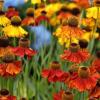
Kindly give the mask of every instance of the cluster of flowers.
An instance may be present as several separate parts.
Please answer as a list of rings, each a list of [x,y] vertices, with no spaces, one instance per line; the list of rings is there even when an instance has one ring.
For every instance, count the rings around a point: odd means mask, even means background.
[[[98,29],[100,28],[100,0],[93,0],[93,3],[91,3],[91,7],[88,0],[81,0],[83,1],[77,0],[72,0],[75,2],[69,3],[66,7],[65,5],[61,6],[60,10],[58,12],[57,10],[57,15],[55,16],[56,20],[55,23],[57,27],[58,25],[56,32],[55,30],[54,34],[58,39],[58,41],[59,43],[67,48],[67,50],[64,50],[64,53],[60,55],[61,60],[64,60],[68,62],[71,62],[72,64],[69,68],[67,72],[62,70],[61,68],[61,64],[59,62],[55,61],[50,64],[50,68],[48,69],[43,69],[42,72],[42,77],[47,79],[50,83],[61,82],[62,82],[66,85],[67,89],[65,90],[60,89],[62,90],[59,93],[55,94],[54,95],[54,100],[74,100],[74,93],[71,91],[76,90],[80,92],[80,93],[88,91],[88,98],[84,100],[99,100],[100,98],[100,49],[96,51],[96,53],[95,55],[90,52],[91,51],[89,47],[89,49],[87,49],[90,44],[96,39],[99,41],[99,37],[100,38]],[[86,16],[82,18],[82,15],[84,12],[87,13],[84,15]],[[57,21],[58,20],[60,24],[56,23]],[[87,64],[85,63],[90,62]],[[82,13],[81,15],[81,10],[82,12]]]
[[[42,74],[43,77],[48,79],[49,82],[63,82],[69,88],[66,90],[62,90],[57,94],[54,95],[54,100],[74,100],[74,95],[71,90],[75,89],[81,92],[88,91],[89,95],[88,99],[91,100],[98,100],[99,97],[100,99],[100,50],[97,50],[95,58],[91,53],[87,48],[89,43],[91,43],[94,39],[98,39],[98,41],[100,37],[98,32],[97,34],[97,28],[100,28],[100,19],[99,21],[100,13],[99,9],[100,7],[100,0],[93,0],[93,4],[90,5],[88,0],[85,0],[80,2],[80,0],[73,0],[73,2],[69,3],[70,2],[62,3],[58,0],[50,0],[51,4],[45,5],[47,4],[42,3],[38,5],[35,5],[35,8],[28,8],[26,12],[26,16],[25,18],[21,20],[19,13],[14,7],[10,6],[9,6],[7,11],[0,10],[0,29],[1,33],[0,42],[0,72],[0,76],[5,77],[9,77],[9,76],[13,77],[19,74],[23,70],[22,65],[22,61],[20,61],[16,60],[16,56],[18,56],[22,58],[26,56],[30,59],[30,58],[36,54],[36,51],[31,49],[30,46],[30,40],[28,39],[29,33],[21,26],[34,26],[38,25],[42,22],[45,21],[49,24],[53,26],[55,29],[57,26],[57,30],[52,34],[58,38],[58,42],[62,45],[68,48],[64,52],[64,54],[60,55],[60,58],[69,62],[72,62],[73,66],[72,64],[67,72],[61,70],[61,66],[59,62],[55,61],[50,64],[50,69],[43,69]],[[7,100],[16,100],[16,97],[10,96],[8,91],[4,90],[1,90],[0,95],[3,98],[7,98]],[[10,46],[9,44],[9,40],[12,36],[12,38],[14,37],[18,38],[19,42],[17,47]],[[85,66],[83,63],[87,61],[91,60],[89,65]],[[85,9],[86,15],[83,19],[82,16],[82,15]],[[0,99],[0,100],[4,100],[5,99]]]

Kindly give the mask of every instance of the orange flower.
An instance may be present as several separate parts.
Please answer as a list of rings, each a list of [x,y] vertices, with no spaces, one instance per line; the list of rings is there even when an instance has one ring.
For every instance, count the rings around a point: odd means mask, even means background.
[[[11,48],[9,46],[9,39],[6,37],[0,37],[0,57],[1,57],[6,53],[11,52]]]
[[[3,76],[14,76],[20,73],[22,69],[21,66],[22,66],[20,61],[15,61],[15,58],[13,54],[8,54],[10,53],[6,54],[2,57],[3,62],[4,63],[0,64],[0,75]]]
[[[23,26],[34,25],[35,25],[35,21],[33,17],[27,17],[23,19],[22,24]]]
[[[75,2],[80,6],[86,8],[90,7],[89,0],[81,0],[83,1],[77,0],[72,0]]]
[[[5,89],[2,89],[0,92],[0,100],[16,100],[18,99],[14,96],[10,95],[9,91]]]
[[[65,60],[76,63],[80,63],[85,61],[89,59],[90,55],[89,52],[88,52],[84,50],[79,49],[79,48],[78,44],[73,43],[71,44],[69,49],[64,51],[64,55],[63,53],[60,57],[61,57],[61,59]]]
[[[68,84],[70,88],[74,88],[81,92],[88,90],[89,90],[95,87],[97,83],[97,81],[100,77],[98,73],[91,72],[90,68],[84,67],[82,67],[77,70],[79,71],[71,75],[69,82],[69,84]]]

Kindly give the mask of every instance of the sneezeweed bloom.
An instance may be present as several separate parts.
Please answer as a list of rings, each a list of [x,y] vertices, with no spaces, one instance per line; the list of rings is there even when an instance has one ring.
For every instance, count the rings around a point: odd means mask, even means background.
[[[16,100],[18,99],[14,96],[10,95],[9,91],[5,89],[1,89],[3,90],[0,90],[0,100]]]
[[[15,16],[11,18],[11,25],[9,25],[4,28],[3,29],[4,35],[10,37],[15,37],[20,38],[18,37],[23,37],[28,34],[20,25],[21,25],[21,18],[19,16]]]
[[[57,19],[60,20],[60,24],[61,24],[65,21],[70,17],[72,16],[69,9],[67,7],[63,7],[60,9],[61,10],[57,12]]]
[[[79,1],[81,0],[72,0],[75,2],[81,7],[86,8],[90,7],[89,0]]]
[[[96,69],[96,71],[100,73],[100,51],[97,51],[96,53],[96,57],[93,61],[91,67],[95,69]]]
[[[82,28],[84,29],[84,33],[81,38],[82,39],[84,39],[88,41],[88,42],[92,40],[94,37],[94,39],[98,39],[99,37],[99,33],[95,32],[94,34],[92,30],[89,26]]]
[[[6,54],[2,57],[2,61],[3,61],[0,65],[0,75],[3,76],[7,77],[8,76],[15,76],[19,74],[21,71],[22,70],[21,66],[22,68],[21,61],[17,61],[15,60],[15,56],[13,54],[9,53],[8,53]]]
[[[99,79],[95,87],[89,91],[89,98],[95,98],[99,99],[100,97],[100,79]]]
[[[72,43],[69,48],[69,49],[64,51],[64,54],[60,55],[60,56],[62,60],[66,60],[74,63],[81,63],[87,61],[89,59],[90,55],[89,53],[85,51],[80,49],[79,45],[75,43]]]
[[[39,16],[35,19],[36,25],[40,24],[42,21],[45,21],[49,23],[49,19],[46,14],[48,13],[44,10],[42,12],[41,10],[41,15]]]
[[[68,91],[61,90],[59,93],[55,94],[54,95],[54,99],[52,100],[74,100],[74,96],[71,92],[67,90]]]
[[[24,26],[26,26],[33,25],[31,26],[35,25],[34,12],[34,8],[28,8],[26,11],[26,18],[23,19],[22,24]]]
[[[49,82],[64,82],[68,77],[69,76],[68,73],[65,72],[60,69],[61,65],[56,61],[55,61],[53,62],[52,62],[49,69],[43,69],[42,72],[42,76],[43,78],[47,78]]]
[[[12,18],[10,17],[17,16],[19,15],[19,13],[13,6],[9,6],[6,13],[5,12],[6,18],[7,16],[10,20]]]
[[[36,51],[31,49],[30,47],[29,49],[30,45],[30,40],[29,40],[26,38],[21,38],[19,41],[19,46],[17,47],[13,47],[12,50],[15,55],[21,57],[22,59],[25,55],[26,56],[29,58],[30,58],[36,54],[37,52]]]
[[[4,27],[10,24],[10,20],[6,17],[4,12],[0,10],[0,26],[3,27]]]
[[[11,52],[11,49],[9,45],[9,39],[6,37],[0,37],[0,57],[3,57],[5,53]]]
[[[94,7],[89,8],[86,10],[86,14],[87,18],[92,18],[97,19],[98,16],[100,19],[100,7],[98,8],[94,6]]]
[[[71,76],[70,80],[68,85],[69,85],[70,88],[72,88],[76,89],[81,92],[88,90],[89,90],[95,87],[97,83],[97,81],[100,77],[98,73],[94,72],[91,71],[91,69],[83,66],[79,68],[77,73],[76,73],[72,75]]]
[[[53,34],[57,36],[58,34],[60,38],[60,35],[63,34],[67,37],[66,38],[72,39],[70,38],[75,37],[80,38],[83,33],[83,32],[80,28],[76,27],[78,26],[78,22],[77,18],[73,17],[72,17],[68,19],[68,25],[61,26],[61,28],[58,28],[57,32],[56,32]]]

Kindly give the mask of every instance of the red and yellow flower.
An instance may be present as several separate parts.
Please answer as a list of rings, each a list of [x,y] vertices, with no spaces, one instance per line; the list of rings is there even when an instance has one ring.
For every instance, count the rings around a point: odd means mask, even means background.
[[[70,88],[72,88],[76,89],[81,92],[88,90],[90,90],[96,86],[97,82],[100,77],[100,75],[94,71],[92,72],[90,68],[85,67],[81,67],[77,70],[79,71],[71,75],[70,79],[68,84]]]

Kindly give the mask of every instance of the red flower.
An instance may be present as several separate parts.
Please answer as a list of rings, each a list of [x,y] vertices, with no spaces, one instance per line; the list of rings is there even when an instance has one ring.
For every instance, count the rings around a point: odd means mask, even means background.
[[[19,16],[19,12],[15,10],[16,9],[12,6],[10,6],[9,8],[8,6],[8,11],[6,13],[6,18],[7,16],[10,20],[11,18],[11,17],[15,16]]]
[[[52,100],[62,100],[62,95],[64,91],[65,90],[62,90],[58,93],[54,94],[53,98],[55,98]]]
[[[100,97],[100,85],[99,80],[97,84],[93,89],[92,88],[89,92],[89,98],[95,98],[99,99]]]
[[[27,58],[29,58],[35,55],[37,52],[33,50],[30,48],[19,47],[16,47],[12,48],[13,53],[17,56],[24,57],[25,55],[29,57]]]
[[[58,93],[56,94],[54,94],[54,100],[73,100],[73,95],[70,91],[66,91],[62,90]]]
[[[43,15],[40,16],[35,19],[35,21],[36,25],[40,24],[41,21],[47,21],[49,24],[49,18]]]
[[[27,17],[23,19],[22,24],[22,25],[26,25],[26,26],[30,25],[34,25],[35,23],[35,21],[33,17]]]
[[[62,58],[60,59],[71,61],[69,62],[79,63],[83,62],[89,59],[90,55],[87,51],[83,50],[80,50],[77,44],[73,43],[72,43],[70,47],[70,49],[64,51],[64,55],[63,53],[60,57]]]
[[[48,69],[43,69],[42,72],[42,76],[43,78],[47,78],[49,82],[58,82],[56,81],[64,82],[68,77],[69,76],[68,73],[65,72],[60,69],[60,65],[56,62],[53,62],[50,67],[52,68]]]
[[[100,77],[98,73],[91,72],[90,68],[84,67],[82,67],[78,69],[78,72],[72,75],[71,76],[68,84],[70,88],[74,88],[81,92],[88,90],[89,90],[95,87],[97,83],[97,81]]]
[[[47,78],[49,82],[57,82],[58,81],[63,82],[67,79],[65,78],[68,78],[68,73],[66,73],[59,69],[44,69],[42,72],[42,76],[43,78]]]

